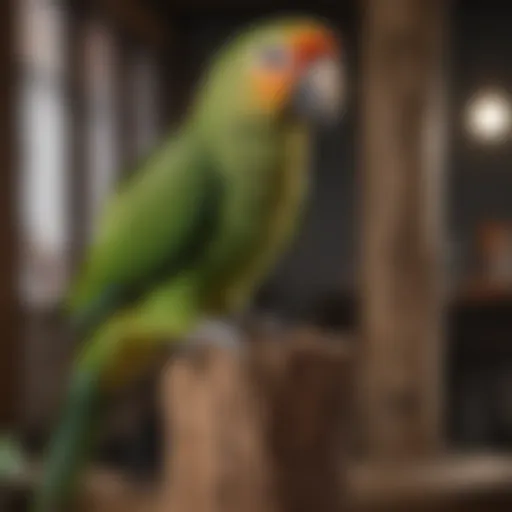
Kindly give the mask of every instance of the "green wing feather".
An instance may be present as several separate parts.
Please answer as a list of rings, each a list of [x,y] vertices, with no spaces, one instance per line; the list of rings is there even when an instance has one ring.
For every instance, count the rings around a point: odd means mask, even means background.
[[[221,193],[220,179],[194,144],[191,137],[180,136],[166,143],[142,168],[123,183],[107,207],[78,279],[71,291],[66,306],[74,324],[83,336],[97,326],[113,312],[137,299],[159,279],[168,278],[194,261],[193,257],[201,254],[201,247],[206,246],[217,216]]]

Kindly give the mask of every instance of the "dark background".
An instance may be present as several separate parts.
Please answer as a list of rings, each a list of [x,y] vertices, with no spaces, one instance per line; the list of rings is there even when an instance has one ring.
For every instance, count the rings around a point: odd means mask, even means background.
[[[473,2],[454,2],[451,9],[449,43],[447,47],[448,151],[446,166],[446,258],[450,271],[456,274],[455,285],[472,275],[476,264],[475,229],[484,220],[512,220],[512,146],[510,142],[489,148],[480,146],[468,137],[463,126],[464,108],[475,93],[485,86],[501,87],[512,94],[512,6],[505,2],[477,0]],[[315,181],[306,221],[295,245],[263,290],[258,301],[259,307],[296,318],[326,296],[341,290],[347,295],[353,293],[357,284],[358,256],[357,111],[358,107],[357,58],[360,43],[357,27],[360,12],[347,1],[342,7],[318,7],[312,11],[332,20],[339,26],[345,40],[350,81],[350,102],[344,119],[336,130],[319,138],[315,156]],[[174,72],[181,75],[173,101],[178,118],[189,97],[202,64],[227,36],[256,17],[268,15],[269,9],[227,9],[223,12],[192,9],[172,18],[180,46],[174,57]],[[273,9],[275,13],[287,12],[287,9]]]

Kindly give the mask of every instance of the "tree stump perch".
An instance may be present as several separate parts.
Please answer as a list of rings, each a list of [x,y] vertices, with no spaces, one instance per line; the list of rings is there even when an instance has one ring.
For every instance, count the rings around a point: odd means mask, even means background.
[[[164,377],[163,392],[166,440],[164,480],[160,512],[294,512],[311,511],[326,512],[342,510],[342,461],[345,415],[348,411],[349,382],[347,354],[341,345],[308,340],[289,344],[266,342],[248,348],[239,354],[216,349],[207,350],[193,357],[180,358],[172,363]]]

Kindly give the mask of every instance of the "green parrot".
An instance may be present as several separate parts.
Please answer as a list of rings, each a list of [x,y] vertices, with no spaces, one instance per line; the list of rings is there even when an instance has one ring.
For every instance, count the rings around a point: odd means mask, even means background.
[[[237,314],[246,308],[254,292],[288,244],[298,224],[308,190],[308,160],[312,129],[319,122],[337,119],[343,101],[341,51],[338,35],[323,21],[307,18],[283,18],[257,23],[231,40],[218,52],[197,91],[185,121],[131,176],[121,183],[106,207],[86,257],[66,302],[67,312],[82,341],[73,370],[64,414],[48,454],[41,487],[35,492],[34,512],[56,512],[73,497],[81,472],[93,450],[98,421],[114,393],[143,374],[167,341],[184,339],[203,318]]]

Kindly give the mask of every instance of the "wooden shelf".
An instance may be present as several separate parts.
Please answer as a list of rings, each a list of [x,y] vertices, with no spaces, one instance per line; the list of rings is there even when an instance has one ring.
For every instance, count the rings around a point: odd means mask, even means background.
[[[433,502],[458,503],[469,503],[498,498],[505,499],[512,508],[512,457],[505,457],[481,455],[479,456],[454,456],[419,464],[386,465],[378,466],[359,465],[351,467],[348,477],[352,496],[355,504],[362,509],[411,503]]]
[[[407,510],[417,510],[416,505],[428,506],[441,503],[448,504],[468,504],[464,511],[470,510],[470,504],[483,504],[480,510],[487,512],[512,509],[512,457],[485,455],[473,456],[448,456],[432,462],[384,465],[352,464],[348,470],[348,498],[350,502],[350,510],[360,511],[388,509],[396,510],[403,506]],[[106,511],[149,512],[156,509],[159,493],[156,486],[140,484],[106,469],[97,469],[89,473],[86,480],[85,499],[88,509],[98,512]],[[18,478],[3,483],[3,487],[19,490],[32,488],[38,478],[38,470],[33,468]],[[485,505],[498,499],[509,506],[505,509],[485,507]]]
[[[499,301],[512,301],[512,284],[505,283],[501,284],[492,283],[481,280],[474,280],[476,281],[471,281],[457,290],[452,299],[456,303],[473,303]]]

